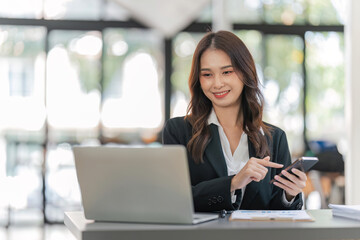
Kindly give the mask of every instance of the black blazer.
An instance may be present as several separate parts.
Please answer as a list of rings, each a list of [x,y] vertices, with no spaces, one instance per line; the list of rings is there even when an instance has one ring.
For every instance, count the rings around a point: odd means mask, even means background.
[[[195,211],[203,211],[207,212],[218,211],[223,209],[230,210],[238,209],[238,205],[232,203],[230,189],[232,176],[228,176],[227,168],[222,149],[217,126],[210,123],[211,138],[205,150],[203,158],[204,162],[196,165],[188,150],[188,160]],[[290,210],[301,209],[302,205],[302,200],[301,193],[297,195],[294,201],[289,207],[284,205],[282,199],[283,190],[268,182],[276,175],[280,173],[281,169],[269,168],[269,171],[263,180],[259,182],[252,181],[247,186],[241,204],[240,209],[258,210]],[[182,117],[177,117],[167,121],[163,130],[163,144],[180,144],[186,146],[192,136],[192,127],[190,123]],[[268,141],[271,153],[271,161],[283,164],[286,166],[291,163],[291,158],[285,133],[279,128],[269,125],[272,129],[272,141]],[[256,157],[254,146],[248,140],[249,152],[249,157]]]

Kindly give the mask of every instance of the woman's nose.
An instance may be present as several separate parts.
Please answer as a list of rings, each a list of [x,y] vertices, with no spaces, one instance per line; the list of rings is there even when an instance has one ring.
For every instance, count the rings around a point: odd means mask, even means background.
[[[214,81],[214,87],[217,89],[219,89],[223,87],[224,86],[224,82],[223,81],[222,76],[215,76]]]

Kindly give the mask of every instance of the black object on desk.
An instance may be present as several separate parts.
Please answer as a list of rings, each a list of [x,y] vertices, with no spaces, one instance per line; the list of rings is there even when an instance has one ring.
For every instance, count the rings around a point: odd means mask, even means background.
[[[219,217],[221,218],[225,218],[226,216],[227,211],[224,209],[220,211]]]

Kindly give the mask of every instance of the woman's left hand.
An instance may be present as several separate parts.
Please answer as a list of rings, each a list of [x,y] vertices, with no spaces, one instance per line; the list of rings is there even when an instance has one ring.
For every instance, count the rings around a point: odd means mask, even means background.
[[[307,177],[305,173],[295,168],[292,169],[292,174],[284,170],[282,170],[282,174],[290,180],[286,179],[276,175],[274,185],[275,185],[285,190],[287,200],[290,201],[305,188],[306,184]]]

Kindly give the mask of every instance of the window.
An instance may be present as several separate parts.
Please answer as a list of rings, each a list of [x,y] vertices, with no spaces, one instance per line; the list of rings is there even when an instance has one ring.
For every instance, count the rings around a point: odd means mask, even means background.
[[[99,123],[99,109],[101,97],[99,88],[100,76],[100,68],[102,52],[102,40],[101,33],[97,31],[74,31],[54,30],[49,33],[50,46],[47,59],[47,103],[48,121],[51,133],[58,133],[62,130],[69,132],[83,132],[87,135],[97,136],[97,127]]]
[[[42,197],[41,193],[42,185],[41,165],[43,160],[42,149],[41,145],[44,140],[44,127],[46,115],[44,98],[45,92],[44,86],[45,80],[45,41],[46,31],[45,27],[7,26],[1,25],[0,30],[0,110],[1,114],[0,125],[0,146],[1,156],[0,167],[2,174],[0,174],[0,191],[5,192],[7,196],[0,201],[0,206],[6,209],[10,207],[11,211],[2,216],[9,216],[15,222],[23,222],[25,220],[21,217],[24,210],[28,215],[30,220],[36,222],[42,222]],[[1,223],[6,219],[0,219]]]
[[[188,85],[188,79],[190,71],[192,58],[193,53],[198,42],[202,38],[203,34],[199,33],[195,34],[189,33],[180,33],[174,38],[173,51],[173,71],[171,77],[171,82],[173,89],[171,101],[171,117],[182,116],[186,115],[186,109],[189,102],[190,96]]]
[[[306,104],[308,111],[306,120],[307,124],[307,132],[309,139],[316,140],[327,140],[337,144],[338,146],[343,147],[345,140],[345,125],[344,106],[345,96],[344,67],[344,38],[342,33],[328,32],[306,32],[306,39],[307,48],[306,57],[306,61],[308,80],[308,84],[307,89],[308,95]]]
[[[165,39],[160,34],[137,23],[131,19],[131,14],[114,1],[90,0],[50,0],[40,1],[14,0],[0,2],[0,142],[0,192],[13,190],[7,199],[0,199],[0,212],[7,212],[0,216],[0,222],[6,224],[8,212],[13,222],[41,222],[43,217],[50,222],[62,222],[64,210],[80,209],[80,197],[71,150],[72,144],[96,145],[110,143],[152,143],[160,140],[160,132],[169,112],[171,117],[185,115],[189,99],[188,80],[193,52],[198,42],[211,25],[212,5],[208,4],[199,15],[199,19],[171,39]],[[323,139],[336,142],[339,146],[344,145],[344,41],[343,33],[344,5],[342,0],[227,0],[226,10],[230,19],[234,24],[234,31],[248,46],[254,58],[265,98],[265,121],[277,125],[286,131],[293,157],[305,153],[307,141]],[[168,54],[167,44],[170,40],[172,44],[172,53]],[[173,66],[169,70],[164,66]],[[9,21],[5,18],[16,18]],[[30,18],[32,26],[28,26]]]
[[[304,151],[304,140],[302,136],[304,130],[302,105],[304,97],[303,92],[303,77],[302,64],[304,60],[303,51],[304,45],[302,40],[299,36],[286,35],[268,35],[266,38],[266,49],[267,57],[265,61],[266,65],[264,69],[264,94],[267,105],[265,109],[265,119],[274,124],[280,127],[286,132],[292,155],[295,156],[301,155]]]
[[[116,137],[123,142],[150,142],[155,140],[164,123],[164,78],[163,80],[164,72],[162,52],[163,44],[160,37],[152,31],[132,29],[125,30],[116,29],[106,29],[104,36],[105,42],[103,97],[101,115],[101,119],[105,137],[112,138]]]

